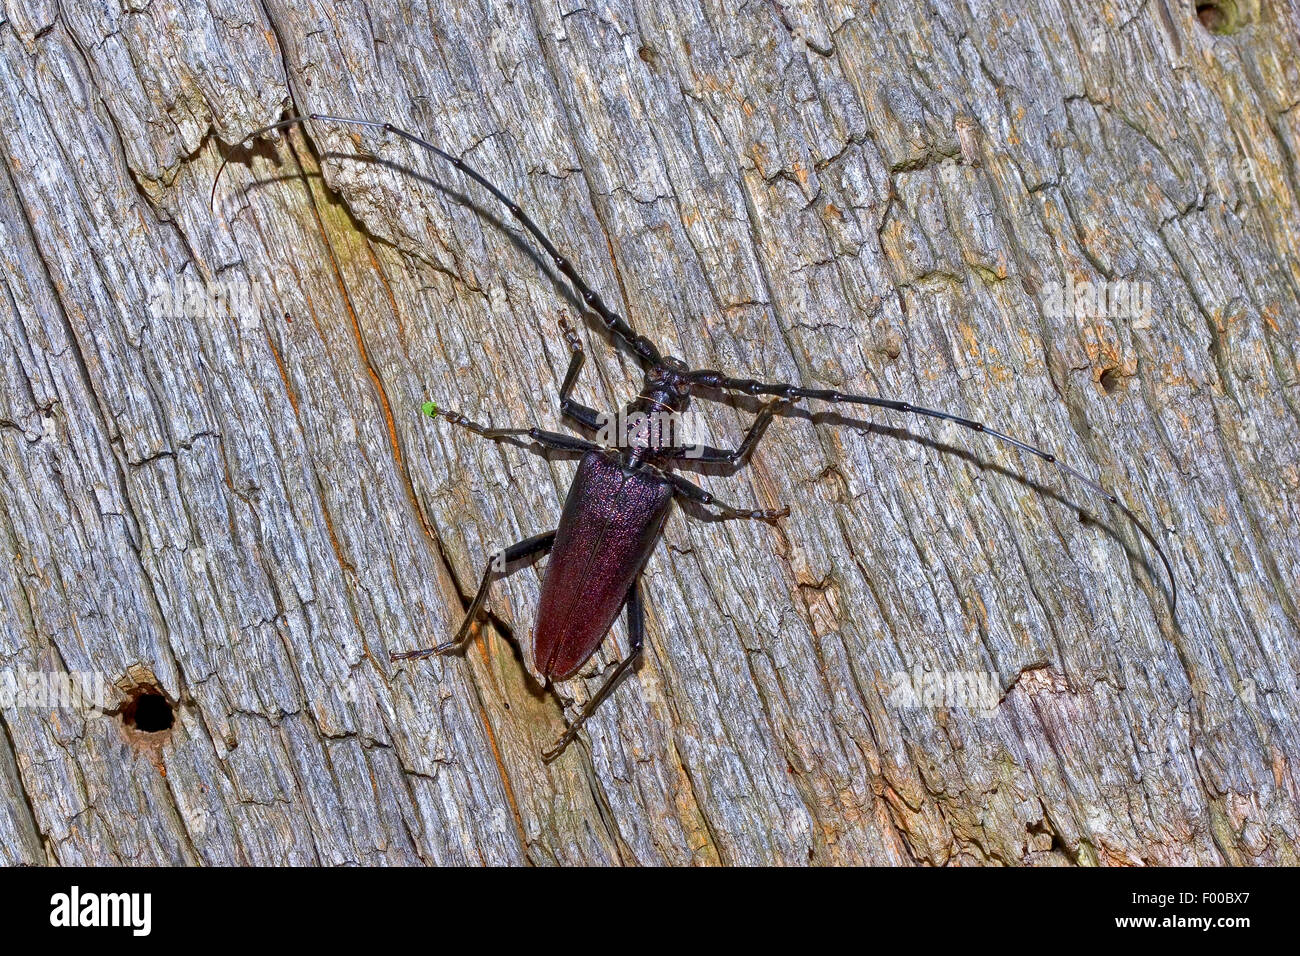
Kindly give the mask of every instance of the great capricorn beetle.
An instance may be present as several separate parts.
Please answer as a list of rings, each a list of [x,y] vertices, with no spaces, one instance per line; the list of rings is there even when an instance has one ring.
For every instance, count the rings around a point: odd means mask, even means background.
[[[773,520],[789,515],[789,508],[752,510],[729,507],[692,481],[670,470],[686,461],[743,467],[776,412],[801,399],[863,405],[948,421],[1005,442],[1052,465],[1120,509],[1157,552],[1171,583],[1171,605],[1176,607],[1177,585],[1168,559],[1148,527],[1112,493],[1054,455],[971,419],[893,399],[735,377],[713,370],[690,369],[682,360],[665,354],[604,302],[519,205],[473,168],[419,136],[386,122],[314,114],[296,116],[251,132],[236,147],[267,133],[310,121],[373,128],[399,137],[445,160],[500,201],[541,248],[613,336],[636,356],[644,370],[644,388],[626,408],[629,418],[652,425],[612,447],[570,435],[533,428],[491,428],[430,404],[429,412],[492,441],[522,443],[525,439],[543,448],[582,454],[557,527],[493,553],[462,623],[452,639],[429,648],[390,654],[391,661],[422,658],[460,648],[483,608],[492,580],[514,561],[549,552],[534,632],[534,661],[548,684],[572,677],[602,644],[621,608],[626,607],[631,650],[543,758],[555,760],[639,657],[644,642],[644,613],[638,580],[676,496],[713,509],[716,517]],[[763,405],[736,449],[674,443],[655,422],[675,419],[694,396],[709,398],[720,391],[775,398]],[[561,318],[560,327],[572,356],[558,396],[562,416],[591,431],[607,428],[606,417],[569,397],[585,358],[577,333]],[[214,179],[211,201],[227,158]]]

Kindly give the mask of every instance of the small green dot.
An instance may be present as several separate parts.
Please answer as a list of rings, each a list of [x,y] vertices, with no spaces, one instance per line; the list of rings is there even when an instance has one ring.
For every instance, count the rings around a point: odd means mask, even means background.
[[[422,412],[429,417],[436,417],[438,413],[438,409],[436,403],[431,401],[426,401],[422,406]]]

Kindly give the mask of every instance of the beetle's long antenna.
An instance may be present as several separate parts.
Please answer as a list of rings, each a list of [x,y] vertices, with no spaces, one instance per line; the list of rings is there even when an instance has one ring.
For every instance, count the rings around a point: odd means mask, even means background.
[[[316,122],[352,125],[378,129],[395,135],[431,152],[449,163],[488,191],[509,210],[512,215],[538,243],[556,267],[574,286],[587,306],[597,313],[608,330],[620,339],[641,359],[654,365],[662,359],[661,351],[646,337],[637,333],[626,320],[609,308],[599,294],[591,288],[576,270],[569,259],[563,256],[547,236],[517,203],[481,174],[457,157],[448,153],[417,135],[387,122],[349,118],[320,114],[304,116],[296,116],[254,131],[237,144],[241,146],[249,140],[265,133],[311,120]],[[229,159],[223,161],[214,180],[212,195],[214,198],[217,182]]]
[[[253,131],[235,144],[231,151],[237,150],[250,141],[269,132],[289,127],[304,122],[304,117],[294,117],[280,122],[268,125]],[[216,191],[221,176],[230,160],[228,155],[220,165],[213,181],[209,204],[210,212],[214,209]]]
[[[1097,482],[1061,460],[1057,456],[976,421],[960,416],[914,405],[907,402],[879,397],[843,393],[835,390],[807,388],[784,383],[763,383],[755,380],[731,377],[714,370],[696,370],[685,376],[693,387],[733,391],[753,395],[774,395],[792,399],[806,398],[832,403],[854,403],[948,421],[993,437],[1056,466],[1066,477],[1076,480],[1120,509],[1154,548],[1163,565],[1171,585],[1171,612],[1176,612],[1177,583],[1167,556],[1147,526],[1119,498]]]

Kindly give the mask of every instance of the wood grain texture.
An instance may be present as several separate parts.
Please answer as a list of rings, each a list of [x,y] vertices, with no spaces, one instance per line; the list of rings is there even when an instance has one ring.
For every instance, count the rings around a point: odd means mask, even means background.
[[[11,0],[0,21],[0,256],[4,263],[0,413],[0,668],[6,673],[97,673],[114,687],[100,709],[0,706],[0,860],[9,863],[1063,864],[1298,863],[1300,411],[1300,60],[1295,2],[1240,3],[1214,34],[1183,0],[983,2],[528,2]],[[555,765],[538,758],[627,648],[623,623],[576,680],[542,691],[504,636],[529,637],[541,564],[497,586],[491,622],[464,656],[390,665],[387,656],[451,634],[492,550],[553,527],[575,463],[491,444],[419,413],[426,399],[500,425],[559,427],[555,393],[569,357],[555,323],[574,298],[483,191],[393,136],[316,124],[233,151],[244,134],[294,111],[381,118],[423,133],[517,196],[607,300],[664,348],[698,367],[890,396],[973,416],[1055,451],[1111,487],[1157,530],[1182,591],[1175,618],[1149,552],[1122,516],[1039,462],[965,431],[885,414],[777,418],[747,471],[701,481],[740,507],[791,507],[781,526],[671,518],[646,573],[646,661]],[[1148,282],[1150,320],[1053,314],[1048,290],[1067,282]],[[613,410],[639,388],[636,365],[587,320],[580,401]],[[897,687],[975,674],[992,683],[993,707],[908,706]],[[153,739],[123,732],[125,690],[147,683],[175,702],[176,726]],[[748,401],[695,405],[710,444],[737,443],[756,406]],[[254,305],[176,309],[176,289],[256,294]],[[232,157],[211,212],[208,193],[223,156]]]

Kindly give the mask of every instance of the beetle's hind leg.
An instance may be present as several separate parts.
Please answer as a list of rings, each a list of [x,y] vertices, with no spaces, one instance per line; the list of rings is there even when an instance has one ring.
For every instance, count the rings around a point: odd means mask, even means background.
[[[557,532],[553,530],[526,539],[493,554],[483,574],[476,594],[467,611],[464,619],[453,638],[434,647],[390,654],[390,661],[420,659],[454,650],[464,642],[483,608],[492,580],[497,576],[506,572],[507,565],[522,558],[550,551]]]
[[[629,591],[626,606],[629,637],[631,648],[629,655],[617,665],[614,671],[584,707],[579,715],[554,744],[542,753],[544,762],[549,763],[558,757],[576,737],[579,730],[614,689],[628,670],[632,669],[641,655],[644,641],[644,610],[640,590],[639,576]]]

